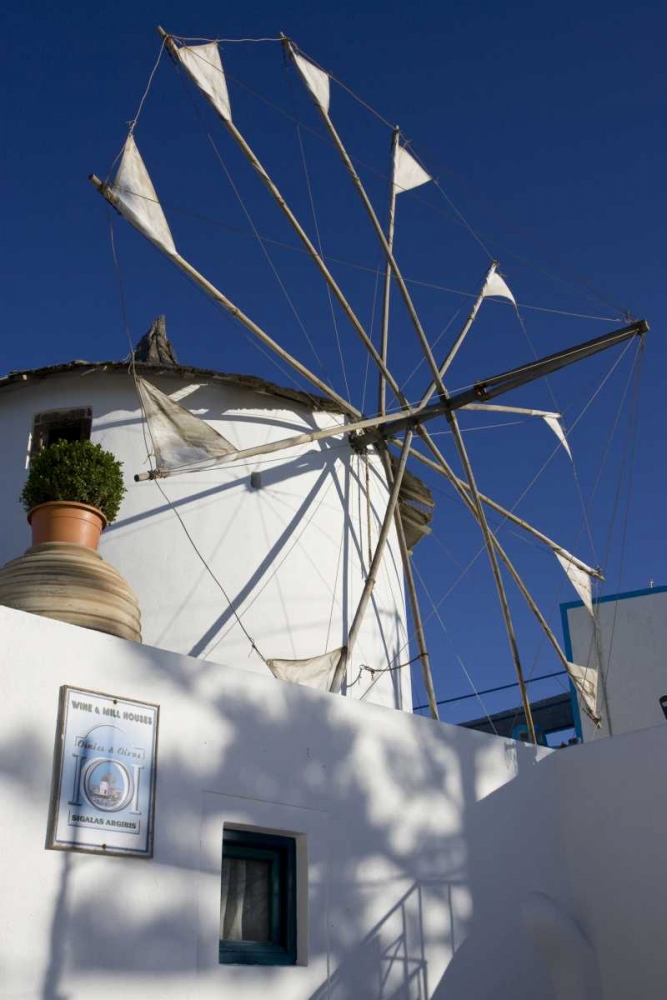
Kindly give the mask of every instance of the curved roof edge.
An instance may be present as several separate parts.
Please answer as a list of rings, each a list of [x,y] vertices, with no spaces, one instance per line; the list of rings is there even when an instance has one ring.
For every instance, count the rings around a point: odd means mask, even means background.
[[[342,412],[335,402],[317,394],[283,387],[257,376],[227,373],[169,362],[163,364],[136,360],[135,368],[138,373],[147,376],[174,376],[190,380],[211,382],[247,390],[276,399],[294,403],[312,412],[325,411],[336,413]],[[429,534],[434,505],[432,493],[426,484],[414,474],[406,470],[400,494],[400,507],[408,549],[412,550],[425,534]],[[80,359],[65,363],[22,371],[12,371],[0,378],[0,389],[5,386],[30,384],[54,376],[76,372],[83,376],[95,371],[131,375],[128,361],[87,362]]]
[[[187,365],[168,363],[164,364],[136,361],[135,366],[137,372],[145,376],[174,376],[186,379],[207,381],[244,389],[294,403],[312,411],[342,412],[334,401],[315,393],[283,387],[257,376],[221,372]],[[0,378],[0,387],[38,381],[52,376],[74,372],[84,374],[94,371],[106,371],[130,375],[130,363],[117,361],[93,362],[75,360],[65,363],[21,371],[12,371]]]

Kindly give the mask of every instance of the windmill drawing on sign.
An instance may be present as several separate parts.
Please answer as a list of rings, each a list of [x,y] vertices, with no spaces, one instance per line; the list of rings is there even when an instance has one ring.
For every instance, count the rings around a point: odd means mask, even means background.
[[[577,343],[453,390],[449,372],[489,300],[506,304],[523,323],[513,284],[479,236],[454,207],[458,220],[489,259],[457,332],[444,352],[426,330],[414,297],[414,285],[397,260],[397,210],[416,196],[408,194],[430,185],[447,198],[426,158],[422,159],[400,129],[380,119],[391,131],[385,174],[389,172],[387,216],[375,208],[356,163],[334,123],[335,102],[332,83],[356,100],[356,96],[285,36],[274,40],[282,50],[288,75],[302,84],[317,113],[326,156],[339,158],[349,179],[349,199],[358,201],[380,253],[380,268],[373,268],[381,311],[379,337],[361,318],[333,271],[333,260],[324,253],[314,207],[315,238],[311,236],[236,122],[218,39],[184,39],[161,31],[160,57],[166,51],[197,102],[197,90],[209,102],[221,124],[265,186],[326,289],[332,306],[362,347],[377,376],[377,407],[361,404],[345,378],[346,392],[312,369],[181,255],[135,139],[138,114],[131,124],[115,174],[103,181],[93,174],[90,179],[108,203],[292,374],[332,402],[345,422],[247,448],[237,448],[204,421],[134,372],[148,433],[151,469],[134,477],[140,482],[190,474],[273,453],[287,460],[292,450],[337,437],[360,455],[377,458],[386,480],[387,502],[371,547],[368,571],[343,644],[334,650],[315,650],[308,660],[265,659],[276,677],[324,686],[334,693],[345,691],[361,626],[367,611],[392,530],[398,538],[423,682],[432,716],[438,718],[438,707],[411,552],[417,538],[429,532],[428,517],[420,507],[429,498],[410,468],[444,481],[477,527],[489,564],[531,739],[536,739],[522,657],[506,583],[512,582],[577,691],[581,706],[596,721],[604,710],[604,693],[593,665],[570,663],[548,621],[488,519],[490,513],[551,552],[591,614],[595,614],[592,585],[603,578],[602,571],[571,552],[518,513],[480,490],[460,421],[466,414],[517,415],[524,421],[539,421],[557,437],[556,450],[573,459],[559,409],[498,402],[521,388],[604,351],[642,341],[649,324],[626,315],[622,326],[595,338]],[[392,364],[392,333],[398,315],[408,322],[428,375],[416,400],[405,393],[406,375]],[[439,424],[452,440],[453,456],[448,458],[435,440]],[[266,253],[265,241],[247,218]]]

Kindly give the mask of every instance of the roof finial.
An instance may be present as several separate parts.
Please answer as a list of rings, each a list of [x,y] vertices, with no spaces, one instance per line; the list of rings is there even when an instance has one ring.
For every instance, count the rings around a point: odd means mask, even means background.
[[[155,320],[148,331],[137,344],[134,354],[135,361],[159,365],[174,365],[178,364],[175,353],[166,332],[166,320],[164,315],[159,315]]]

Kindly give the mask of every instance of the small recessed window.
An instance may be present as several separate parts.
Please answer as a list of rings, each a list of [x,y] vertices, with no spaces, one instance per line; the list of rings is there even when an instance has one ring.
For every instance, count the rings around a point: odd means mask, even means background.
[[[296,840],[292,838],[260,833],[253,831],[225,830],[223,840],[219,957],[219,963],[231,964],[296,965]]]
[[[89,440],[91,435],[92,419],[92,408],[87,407],[47,411],[36,414],[34,419],[31,439],[30,454],[31,458],[38,454],[48,446],[60,440],[72,441]]]

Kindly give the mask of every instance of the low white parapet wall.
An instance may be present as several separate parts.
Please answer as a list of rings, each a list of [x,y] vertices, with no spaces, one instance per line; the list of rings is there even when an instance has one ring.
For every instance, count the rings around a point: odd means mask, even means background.
[[[542,892],[580,921],[605,954],[624,919],[617,913],[639,907],[632,890],[645,875],[637,825],[648,794],[633,781],[633,753],[622,755],[626,793],[634,796],[635,817],[617,817],[634,839],[621,845],[616,830],[592,826],[588,777],[606,789],[617,761],[607,767],[603,744],[554,753],[156,649],[0,607],[2,722],[0,754],[0,805],[3,906],[0,921],[0,998],[183,1000],[187,997],[304,1000],[399,998],[403,1000],[549,997],[548,968],[521,922],[521,905],[531,892]],[[59,691],[63,684],[160,705],[154,855],[151,860],[46,850]],[[298,839],[298,964],[286,967],[218,965],[222,837],[225,824],[291,835]],[[604,878],[624,887],[613,916]],[[652,907],[652,918],[664,923],[664,909]],[[638,852],[630,865],[623,857],[630,848]],[[598,805],[606,820],[612,806]]]

